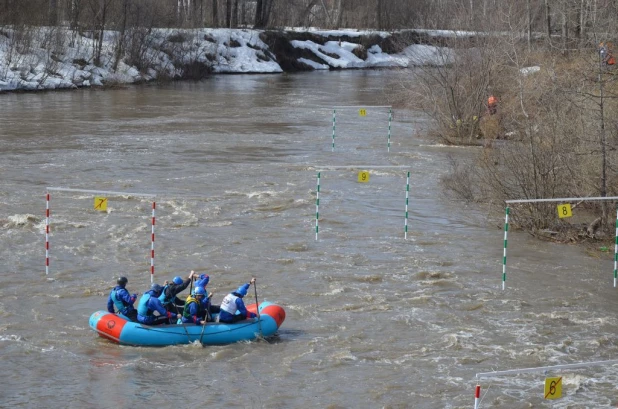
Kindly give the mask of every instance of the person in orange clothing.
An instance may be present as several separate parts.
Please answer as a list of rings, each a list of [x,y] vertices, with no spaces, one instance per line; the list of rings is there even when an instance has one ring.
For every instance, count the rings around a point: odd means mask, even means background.
[[[496,114],[497,112],[498,99],[494,96],[492,95],[490,95],[487,102],[488,110],[489,114],[492,115]]]
[[[599,45],[599,50],[601,61],[604,65],[615,65],[616,61],[611,48],[611,43],[605,43],[601,42]]]

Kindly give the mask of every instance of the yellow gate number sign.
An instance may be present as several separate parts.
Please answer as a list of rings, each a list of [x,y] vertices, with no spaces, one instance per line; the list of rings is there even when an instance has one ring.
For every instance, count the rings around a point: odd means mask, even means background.
[[[561,204],[557,206],[558,214],[559,218],[563,218],[572,217],[572,212],[570,204]]]
[[[95,197],[94,200],[94,209],[100,211],[106,211],[107,209],[107,198],[103,197]]]
[[[360,171],[358,174],[358,182],[364,183],[368,183],[369,181],[370,176],[368,171]]]
[[[562,377],[554,377],[545,379],[544,399],[556,399],[561,398],[562,392],[562,385],[561,381]]]
[[[364,117],[365,117],[367,113],[366,114],[366,109],[362,108],[364,109],[360,109],[359,112],[359,116]]]

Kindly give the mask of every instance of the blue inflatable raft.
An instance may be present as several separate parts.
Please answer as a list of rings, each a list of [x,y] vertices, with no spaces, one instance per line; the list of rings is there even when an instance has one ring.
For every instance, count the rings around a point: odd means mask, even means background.
[[[192,343],[197,341],[205,345],[218,345],[253,340],[261,336],[266,337],[274,334],[285,320],[285,310],[278,305],[268,302],[262,302],[259,307],[260,319],[256,318],[245,320],[232,324],[209,322],[204,325],[187,324],[150,326],[135,322],[131,322],[121,315],[112,314],[106,311],[98,311],[92,314],[89,320],[90,327],[102,337],[123,345],[144,346],[166,346]],[[255,304],[246,306],[249,311],[255,312]]]

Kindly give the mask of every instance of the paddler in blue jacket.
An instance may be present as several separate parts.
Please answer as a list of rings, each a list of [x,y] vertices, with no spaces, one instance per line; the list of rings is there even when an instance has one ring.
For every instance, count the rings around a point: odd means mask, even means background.
[[[125,316],[132,321],[137,321],[137,312],[133,305],[137,298],[137,294],[130,295],[126,288],[128,281],[126,277],[123,276],[118,278],[117,285],[111,291],[108,298],[107,306],[108,312],[115,314],[117,313]],[[114,307],[116,308],[117,312],[115,311]]]
[[[227,295],[223,300],[220,307],[219,322],[232,323],[239,321],[256,317],[257,314],[247,311],[242,298],[246,295],[250,285],[255,283],[257,279],[252,278],[250,282],[242,285],[235,291]]]
[[[209,276],[205,274],[200,274],[196,282],[196,289],[199,287],[203,287],[205,291],[205,297],[203,301],[205,310],[205,317],[206,321],[212,321],[212,315],[220,313],[220,307],[217,305],[212,305],[211,300],[213,293],[208,293],[206,296],[206,287],[209,282]]]
[[[205,274],[200,274],[195,283],[196,288],[201,287],[205,289],[209,282],[209,276]]]
[[[143,294],[138,304],[137,311],[137,318],[138,322],[149,325],[154,325],[167,324],[172,320],[175,324],[175,319],[180,318],[181,314],[173,314],[165,309],[158,297],[161,295],[163,288],[157,283],[151,285],[151,290]],[[154,311],[157,311],[160,315],[155,317]]]
[[[159,299],[166,309],[175,313],[182,311],[185,301],[177,297],[178,294],[186,289],[190,284],[194,276],[194,272],[192,271],[184,281],[183,278],[179,276],[174,277],[171,283],[166,283],[159,297]]]

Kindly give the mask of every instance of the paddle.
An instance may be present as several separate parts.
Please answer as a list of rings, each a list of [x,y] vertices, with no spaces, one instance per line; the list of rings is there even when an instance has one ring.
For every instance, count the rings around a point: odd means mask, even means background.
[[[263,338],[262,330],[261,325],[261,320],[260,316],[258,298],[257,291],[257,287],[255,278],[253,279],[252,279],[254,287],[255,298],[256,304],[256,310],[257,314],[259,331],[260,335],[260,338]]]
[[[200,336],[200,342],[203,347],[205,345],[202,343],[202,339],[204,334],[205,326],[208,320],[208,315],[209,317],[210,313],[208,309],[205,314],[204,321],[204,322]],[[211,298],[213,293],[212,292],[208,295],[208,299],[210,299]],[[208,303],[206,303],[206,308],[209,308]]]
[[[184,322],[182,321],[182,317],[181,320],[181,325],[182,325],[185,332],[188,338],[188,343],[191,343],[191,339]],[[175,308],[177,314],[181,314],[178,309],[178,305],[176,305],[173,301],[173,304]]]

